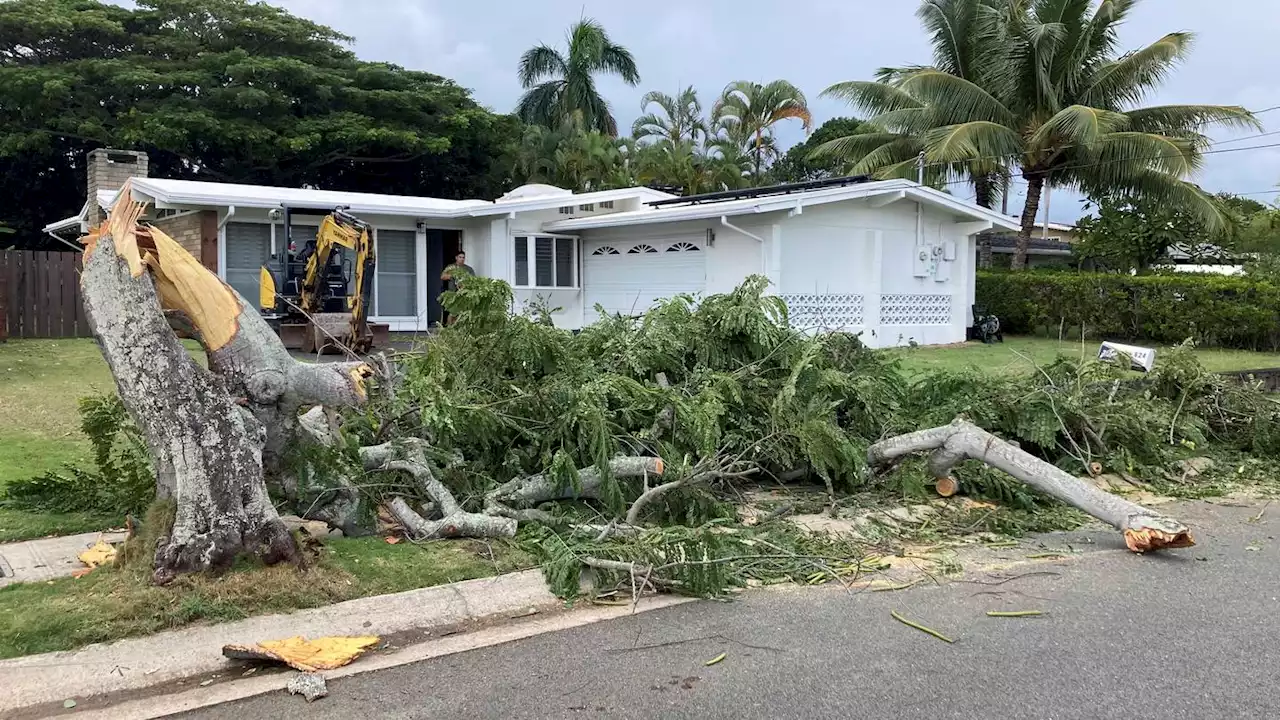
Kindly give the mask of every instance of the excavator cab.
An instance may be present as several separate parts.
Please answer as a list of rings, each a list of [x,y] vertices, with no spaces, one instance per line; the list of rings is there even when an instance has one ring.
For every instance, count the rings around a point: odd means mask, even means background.
[[[345,347],[359,353],[368,351],[374,344],[374,331],[367,319],[376,262],[369,225],[346,212],[346,208],[337,208],[323,217],[314,237],[300,250],[292,238],[293,216],[304,212],[285,207],[286,251],[273,256],[272,267],[263,267],[260,273],[260,307],[268,321],[272,322],[287,347],[322,353],[329,348]],[[378,327],[379,335],[385,334],[386,327]]]

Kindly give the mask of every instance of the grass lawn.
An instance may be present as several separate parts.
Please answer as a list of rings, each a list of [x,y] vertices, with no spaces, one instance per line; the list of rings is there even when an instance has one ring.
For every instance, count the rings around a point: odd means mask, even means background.
[[[314,565],[303,572],[292,567],[242,568],[218,578],[202,576],[180,578],[164,588],[149,584],[147,570],[102,568],[79,579],[69,578],[42,583],[23,583],[0,588],[0,658],[62,650],[196,624],[211,624],[264,614],[321,606],[351,599],[420,588],[533,567],[533,558],[507,543],[448,540],[416,545],[409,543],[389,545],[380,537],[328,541]]]
[[[79,430],[78,398],[115,389],[112,377],[95,343],[88,339],[63,340],[11,340],[0,344],[0,487],[15,479],[27,478],[61,467],[63,463],[84,464],[90,463],[88,443]],[[83,514],[36,514],[0,507],[0,542],[50,535],[100,530],[120,523],[122,519]]]
[[[1098,341],[1060,341],[1050,338],[1006,336],[1004,343],[985,345],[979,342],[971,342],[955,346],[904,348],[887,351],[900,358],[905,369],[913,373],[922,373],[933,370],[960,370],[976,368],[989,373],[1006,373],[1029,372],[1034,368],[1028,358],[1039,364],[1051,363],[1059,354],[1073,358],[1095,357],[1100,345]],[[1197,349],[1196,354],[1203,367],[1211,371],[1251,370],[1280,367],[1280,354],[1218,349]],[[1160,348],[1157,346],[1156,365],[1160,363]]]

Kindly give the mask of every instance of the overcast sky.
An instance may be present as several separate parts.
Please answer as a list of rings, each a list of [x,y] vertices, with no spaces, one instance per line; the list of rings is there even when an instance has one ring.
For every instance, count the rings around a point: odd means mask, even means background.
[[[271,0],[275,4],[355,36],[358,56],[442,74],[473,90],[478,101],[496,110],[510,112],[521,92],[515,73],[520,53],[539,42],[563,45],[566,28],[585,14],[602,22],[614,40],[633,51],[642,81],[635,89],[611,79],[600,84],[622,128],[640,113],[639,99],[646,90],[659,89],[671,93],[692,83],[708,109],[715,96],[729,81],[787,79],[807,93],[816,123],[850,112],[842,103],[817,97],[824,88],[840,80],[870,79],[876,67],[929,62],[927,41],[914,15],[915,0],[695,0],[651,4],[617,0]],[[1240,105],[1256,110],[1280,105],[1280,0],[1144,0],[1120,32],[1125,49],[1141,47],[1169,32],[1188,30],[1197,33],[1197,44],[1189,60],[1147,104],[1191,102]],[[1276,190],[1280,179],[1279,147],[1211,155],[1198,181],[1210,190],[1255,193]],[[1080,216],[1079,202],[1062,197],[1051,210],[1054,220],[1071,221]],[[1219,145],[1218,150],[1280,143],[1280,134]],[[786,146],[804,137],[797,123],[790,122],[777,133]],[[1280,109],[1260,116],[1269,131],[1280,130]],[[1275,192],[1251,196],[1269,203],[1277,199]],[[1239,138],[1250,133],[1216,134],[1221,139]]]

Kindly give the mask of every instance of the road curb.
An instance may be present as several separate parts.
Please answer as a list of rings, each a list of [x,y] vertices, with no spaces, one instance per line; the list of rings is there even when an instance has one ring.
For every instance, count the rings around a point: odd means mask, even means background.
[[[565,612],[533,617],[470,632],[431,640],[402,648],[393,653],[360,659],[350,665],[322,674],[330,681],[374,671],[383,670],[571,628],[696,601],[692,598],[666,595],[641,598],[635,606],[615,607],[587,606]],[[297,673],[288,673],[247,678],[172,694],[122,701],[103,708],[88,708],[73,713],[84,720],[151,720],[285,690],[288,680]],[[331,693],[342,692],[339,686],[329,688]],[[303,698],[297,698],[299,704],[304,704]]]
[[[562,605],[549,591],[539,569],[397,593],[364,598],[293,613],[259,616],[239,621],[185,629],[90,646],[77,650],[42,654],[0,661],[0,717],[74,699],[79,701],[98,696],[136,693],[190,678],[224,672],[229,662],[220,654],[223,644],[250,643],[299,635],[314,637],[330,635],[389,635],[505,618]]]

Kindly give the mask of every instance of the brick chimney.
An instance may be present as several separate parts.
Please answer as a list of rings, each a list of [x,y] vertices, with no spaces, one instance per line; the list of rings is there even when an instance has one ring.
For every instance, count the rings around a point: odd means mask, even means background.
[[[88,152],[86,193],[90,204],[88,222],[91,227],[101,223],[105,218],[105,214],[100,208],[97,202],[98,190],[118,190],[128,178],[148,176],[148,156],[145,152],[100,148]]]

